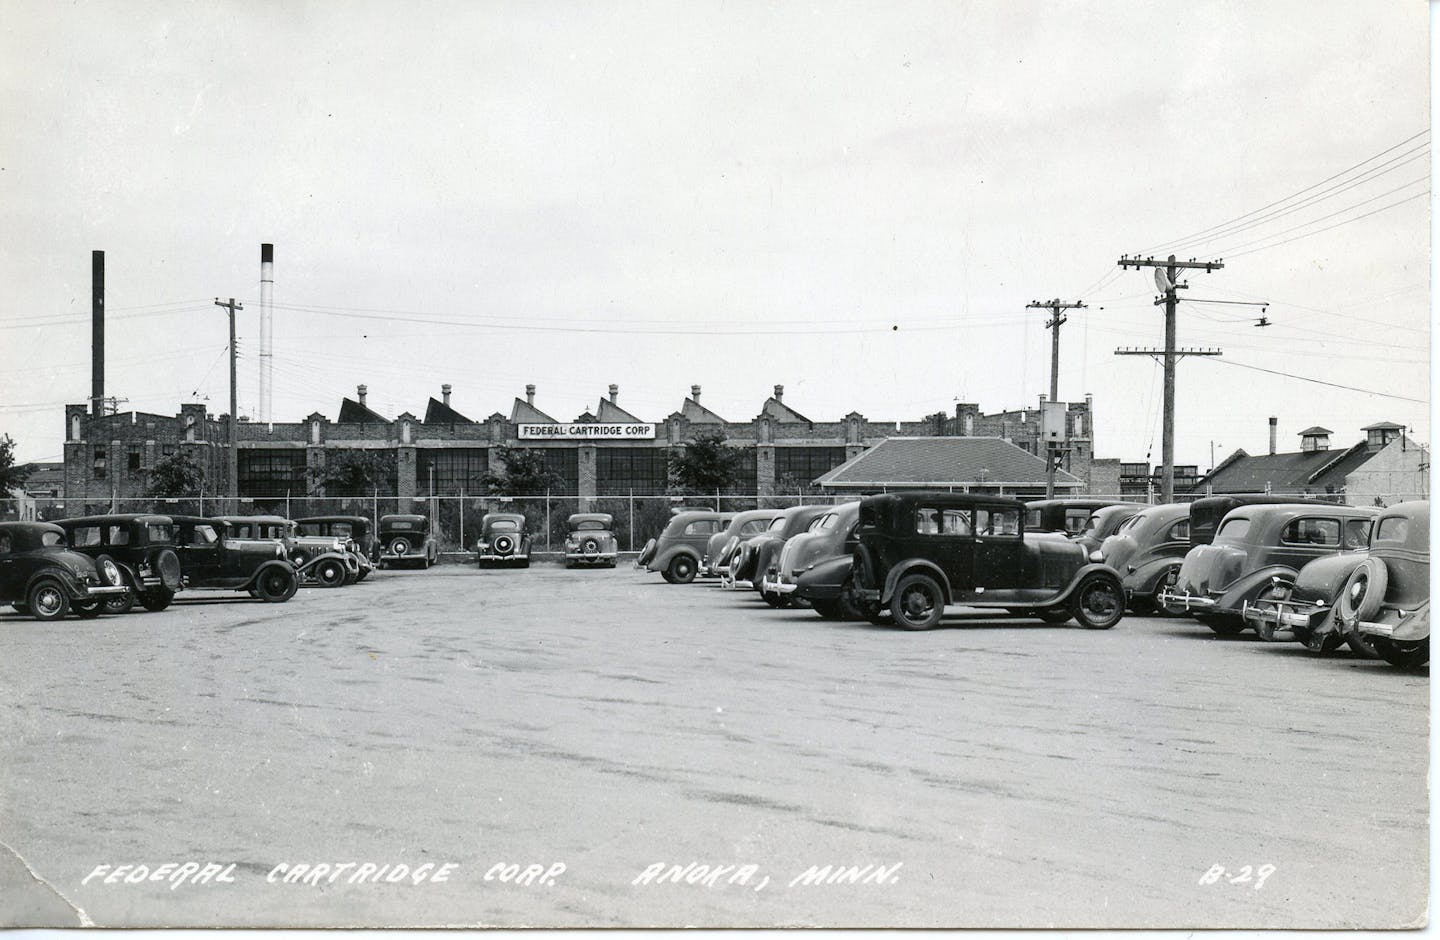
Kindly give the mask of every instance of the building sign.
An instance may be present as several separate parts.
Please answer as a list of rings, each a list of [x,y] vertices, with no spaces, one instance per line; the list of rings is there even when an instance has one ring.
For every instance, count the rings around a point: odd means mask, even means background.
[[[1067,419],[1068,404],[1064,402],[1052,401],[1044,401],[1042,405],[1042,440],[1049,443],[1063,443],[1068,440],[1067,427]]]
[[[644,423],[580,423],[556,424],[518,424],[518,435],[520,439],[564,440],[589,439],[616,440],[635,440],[640,439],[653,440],[656,436],[654,424]]]

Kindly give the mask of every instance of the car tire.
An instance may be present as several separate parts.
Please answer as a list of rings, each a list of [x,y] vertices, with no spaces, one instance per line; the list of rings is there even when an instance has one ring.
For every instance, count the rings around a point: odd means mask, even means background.
[[[140,603],[147,611],[156,612],[166,609],[174,599],[174,592],[164,588],[158,588],[141,594]]]
[[[109,596],[103,600],[101,604],[104,613],[112,615],[122,615],[132,610],[136,602],[133,593],[128,590],[121,594]]]
[[[1335,599],[1334,606],[1338,623],[1353,625],[1358,621],[1371,619],[1381,608],[1388,585],[1388,568],[1381,558],[1368,557],[1363,559],[1351,574]]]
[[[1070,612],[1083,628],[1093,630],[1110,629],[1123,618],[1125,610],[1125,595],[1123,587],[1115,577],[1102,574],[1093,574],[1083,580],[1073,595]]]
[[[1392,666],[1404,669],[1417,669],[1429,662],[1428,647],[1428,638],[1414,643],[1404,643],[1381,637],[1377,637],[1370,641],[1378,655]]]
[[[88,620],[97,618],[104,610],[104,601],[98,598],[90,601],[77,601],[72,604],[72,609],[75,614],[82,619]]]
[[[321,587],[330,588],[336,588],[344,585],[346,578],[346,573],[344,565],[334,560],[320,562],[314,569],[314,578]]]
[[[259,598],[268,603],[280,603],[289,600],[298,588],[298,579],[293,570],[288,571],[277,566],[259,574],[254,589]]]
[[[645,543],[640,553],[637,557],[635,564],[637,568],[645,568],[652,559],[655,551],[656,544],[656,540],[652,538]]]
[[[1073,614],[1071,610],[1067,608],[1048,608],[1034,611],[1034,615],[1040,619],[1045,623],[1055,625],[1067,623],[1072,618]]]
[[[765,603],[772,608],[778,609],[782,609],[788,606],[788,596],[774,592],[762,592],[761,596]]]
[[[1241,618],[1233,615],[1208,614],[1204,615],[1197,615],[1196,619],[1220,636],[1236,636],[1243,632],[1247,626],[1246,622]]]
[[[1260,591],[1254,601],[1254,606],[1258,606],[1263,602],[1271,602],[1288,600],[1293,590],[1293,584],[1287,580],[1273,583]],[[1256,622],[1253,627],[1257,635],[1263,640],[1269,642],[1276,642],[1276,625],[1267,620]]]
[[[666,569],[666,579],[673,584],[687,584],[694,581],[698,567],[694,558],[686,553],[675,556],[670,562]]]
[[[34,619],[44,622],[60,620],[69,613],[71,606],[69,598],[61,584],[52,578],[45,578],[32,585],[27,594],[27,610]]]
[[[925,574],[910,574],[902,577],[896,585],[889,608],[895,625],[903,629],[915,631],[932,629],[940,623],[943,617],[945,602],[942,586],[932,577]]]

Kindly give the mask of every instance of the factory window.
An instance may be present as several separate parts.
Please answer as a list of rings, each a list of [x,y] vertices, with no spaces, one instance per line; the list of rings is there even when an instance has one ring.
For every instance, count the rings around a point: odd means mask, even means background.
[[[326,449],[326,468],[323,478],[326,496],[356,497],[393,496],[397,493],[397,463],[395,450],[348,448]]]
[[[139,445],[130,445],[127,452],[127,468],[131,471],[137,471],[141,469],[142,463],[142,452]]]
[[[775,451],[775,478],[778,486],[788,485],[801,488],[810,487],[812,481],[845,462],[845,447],[777,447]]]
[[[547,470],[559,477],[560,481],[551,491],[554,495],[576,495],[578,491],[578,451],[572,448],[547,448],[543,450],[545,457],[545,465]]]
[[[98,446],[94,448],[93,461],[93,477],[96,479],[105,479],[107,470],[107,448]]]
[[[660,447],[599,447],[596,452],[596,480],[597,494],[603,496],[619,496],[631,494],[652,495],[664,493],[668,485],[668,450]]]
[[[484,448],[417,449],[417,473],[416,482],[417,492],[428,495],[433,487],[434,494],[448,496],[485,493],[484,477],[489,472],[488,450]]]
[[[238,455],[238,483],[240,496],[279,497],[290,495],[300,496],[307,493],[305,478],[305,455],[303,451],[290,449],[278,450],[250,449],[240,451]]]
[[[731,487],[727,488],[727,492],[737,495],[754,495],[758,492],[757,475],[757,452],[754,447],[738,448],[740,455],[740,459],[738,463],[735,482]]]

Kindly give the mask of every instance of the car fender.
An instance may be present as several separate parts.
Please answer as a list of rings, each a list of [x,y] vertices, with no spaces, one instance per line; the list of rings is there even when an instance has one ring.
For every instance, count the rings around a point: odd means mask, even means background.
[[[37,583],[43,580],[52,580],[60,584],[72,601],[85,599],[88,595],[88,591],[78,577],[62,565],[52,565],[36,572],[27,580],[21,599],[28,599],[30,592]]]
[[[1429,639],[1429,600],[1413,611],[1408,611],[1405,617],[1400,619],[1390,637],[1391,641],[1411,643]],[[1384,610],[1382,615],[1390,612]]]
[[[681,544],[669,548],[662,552],[658,552],[649,562],[646,570],[655,571],[663,571],[668,568],[673,559],[681,555],[686,555],[692,558],[698,566],[700,562],[700,552],[689,545]]]
[[[1214,609],[1218,611],[1239,611],[1243,604],[1255,598],[1274,578],[1279,577],[1293,584],[1299,574],[1295,569],[1285,565],[1271,565],[1247,573],[1228,586],[1223,594],[1218,598]]]
[[[277,558],[264,562],[257,567],[250,577],[239,589],[247,589],[257,583],[262,574],[274,568],[281,568],[298,577],[298,573],[292,564],[286,559]]]
[[[882,605],[889,602],[900,579],[906,575],[916,573],[923,573],[935,578],[940,585],[947,603],[951,602],[952,594],[949,580],[939,566],[925,559],[916,558],[903,561],[892,566],[886,577],[886,581],[881,593],[880,601]]]
[[[311,576],[315,568],[327,560],[337,561],[344,565],[349,566],[349,558],[348,553],[328,551],[312,556],[296,569],[298,575]]]
[[[1102,563],[1090,563],[1075,571],[1067,585],[1050,600],[1026,606],[1044,607],[1057,606],[1068,603],[1081,582],[1093,575],[1099,574],[1114,580],[1121,593],[1123,599],[1124,586],[1119,574],[1113,569]]]
[[[828,597],[838,594],[843,585],[851,578],[854,561],[854,555],[838,555],[818,562],[800,574],[796,579],[797,588],[796,595],[801,598]]]
[[[1137,594],[1150,595],[1157,592],[1159,580],[1169,568],[1178,568],[1183,560],[1174,556],[1152,559],[1137,567],[1135,571],[1122,576],[1123,583],[1128,592]]]

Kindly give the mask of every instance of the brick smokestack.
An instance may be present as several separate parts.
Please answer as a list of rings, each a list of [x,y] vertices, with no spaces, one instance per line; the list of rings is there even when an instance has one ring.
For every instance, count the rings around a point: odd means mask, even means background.
[[[452,390],[452,385],[447,383],[442,385],[442,394],[443,404],[449,408],[450,405]]]
[[[612,404],[618,404],[618,394],[619,388],[618,384],[610,384],[608,389],[609,399]]]
[[[696,384],[691,386],[691,394],[692,400],[698,403],[700,400],[702,388],[700,385]]]
[[[104,375],[105,353],[104,347],[105,331],[104,301],[105,289],[105,266],[104,251],[94,250],[92,254],[92,382],[91,413],[98,416],[104,413]]]
[[[527,403],[533,407],[535,400],[536,386],[533,384],[527,384],[526,389]]]
[[[260,303],[259,324],[259,421],[267,423],[272,420],[273,346],[273,244],[261,243]]]
[[[366,405],[366,401],[368,389],[367,385],[363,384],[357,385],[357,394],[359,403],[362,407]]]
[[[1275,455],[1277,450],[1277,427],[1278,421],[1277,417],[1273,416],[1269,418],[1269,455]]]
[[[783,400],[784,386],[780,384],[774,385],[773,393],[774,393],[773,397],[778,402]]]

